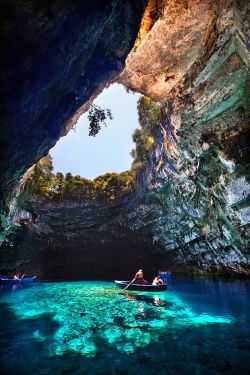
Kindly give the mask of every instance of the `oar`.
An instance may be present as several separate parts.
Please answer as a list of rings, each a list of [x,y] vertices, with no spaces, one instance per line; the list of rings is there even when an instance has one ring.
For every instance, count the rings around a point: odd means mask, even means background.
[[[122,291],[122,292],[126,290],[136,279],[137,278],[133,278],[133,279]]]
[[[19,284],[25,275],[24,273],[20,279],[19,280]]]

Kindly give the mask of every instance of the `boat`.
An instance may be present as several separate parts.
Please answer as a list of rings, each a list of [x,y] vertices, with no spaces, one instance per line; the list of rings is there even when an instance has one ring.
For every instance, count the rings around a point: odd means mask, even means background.
[[[168,281],[172,279],[172,272],[170,271],[158,271],[158,274],[162,280],[167,282]]]
[[[29,278],[19,278],[15,279],[11,278],[3,277],[0,278],[0,284],[4,286],[22,285],[30,285],[34,283],[36,279],[36,276]]]
[[[130,284],[130,281],[123,281],[115,280],[115,283],[119,288],[128,290],[141,291],[154,292],[158,292],[167,290],[167,283],[157,285],[153,285],[149,283],[145,283],[141,284],[135,282],[130,285],[127,284]],[[127,288],[125,287],[128,286],[128,287]]]

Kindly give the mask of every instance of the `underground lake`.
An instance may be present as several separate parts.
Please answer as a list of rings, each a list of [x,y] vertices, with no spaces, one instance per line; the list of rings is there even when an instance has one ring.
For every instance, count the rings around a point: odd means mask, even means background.
[[[28,288],[17,287],[7,291],[2,289],[0,302],[1,330],[1,373],[23,374],[153,374],[247,374],[250,349],[250,284],[248,280],[235,280],[196,276],[172,276],[168,291],[156,293],[121,291],[111,282],[55,282],[37,283]]]

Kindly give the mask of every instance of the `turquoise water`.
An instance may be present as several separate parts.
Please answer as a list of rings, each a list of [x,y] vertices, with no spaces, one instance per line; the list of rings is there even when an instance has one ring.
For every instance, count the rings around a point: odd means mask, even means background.
[[[1,374],[145,374],[249,374],[250,344],[250,286],[248,281],[225,281],[206,278],[173,278],[168,292],[153,293],[127,292],[122,295],[112,282],[76,282],[42,283],[28,288],[2,291],[0,301],[1,349]]]

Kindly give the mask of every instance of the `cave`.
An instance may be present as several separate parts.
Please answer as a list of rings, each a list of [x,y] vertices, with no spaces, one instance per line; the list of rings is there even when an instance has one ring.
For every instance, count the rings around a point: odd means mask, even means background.
[[[160,268],[170,268],[176,272],[246,275],[250,274],[249,251],[249,84],[249,3],[243,0],[214,2],[209,0],[171,1],[133,1],[105,0],[102,5],[97,1],[6,1],[1,1],[1,71],[1,159],[0,163],[1,225],[1,274],[11,275],[19,268],[29,273],[34,273],[42,279],[81,279],[83,269],[85,279],[111,279],[119,276],[128,277],[128,269],[143,267],[153,274]],[[28,200],[22,193],[26,171],[45,157],[61,136],[65,136],[83,113],[89,110],[95,98],[107,87],[116,82],[142,95],[148,111],[140,116],[144,129],[136,138],[143,138],[145,150],[135,161],[133,194],[114,202],[81,200],[61,202],[48,199]],[[157,107],[157,115],[147,120]]]
[[[250,252],[249,239],[250,209],[249,141],[250,118],[250,0],[0,0],[1,86],[0,193],[0,373],[16,375],[62,375],[156,375],[174,374],[231,375],[249,373],[250,331]],[[54,170],[50,151],[62,138],[67,139],[82,117],[88,115],[90,135],[98,137],[106,121],[113,116],[108,108],[95,105],[102,94],[113,85],[122,85],[124,90],[137,93],[138,125],[134,131],[131,169],[123,171],[106,170],[98,175],[88,176],[77,172]],[[91,154],[84,156],[83,163],[91,164]]]

